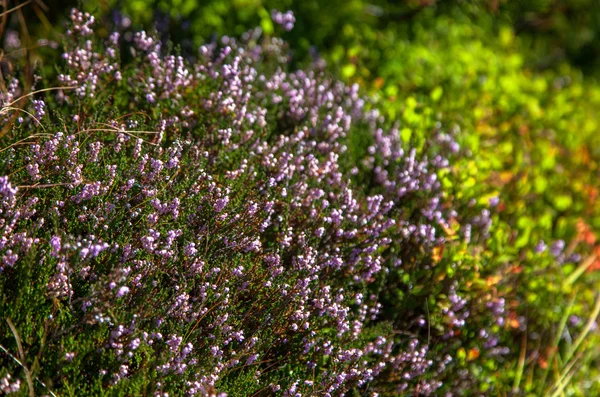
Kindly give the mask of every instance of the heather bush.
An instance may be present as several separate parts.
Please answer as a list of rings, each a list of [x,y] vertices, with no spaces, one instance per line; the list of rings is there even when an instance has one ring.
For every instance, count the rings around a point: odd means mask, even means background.
[[[286,42],[257,28],[235,37],[223,36],[186,58],[152,33],[123,29],[101,35],[91,16],[73,10],[57,70],[39,69],[33,89],[47,89],[28,96],[23,74],[9,75],[2,97],[4,129],[0,151],[2,210],[1,269],[0,386],[4,392],[69,395],[486,395],[499,393],[560,395],[564,390],[581,395],[598,389],[597,383],[583,384],[581,373],[592,375],[598,358],[594,289],[594,233],[597,210],[588,192],[593,188],[593,153],[581,164],[572,153],[594,146],[588,119],[580,120],[581,111],[540,114],[537,98],[554,109],[586,95],[574,84],[547,89],[553,75],[530,78],[515,55],[493,58],[494,49],[463,25],[456,27],[441,17],[432,31],[418,31],[413,42],[386,52],[390,58],[380,66],[387,86],[376,80],[366,85],[362,67],[341,68],[341,76],[371,88],[377,97],[367,97],[357,84],[336,82],[319,60],[296,71]],[[289,32],[297,16],[273,10],[273,29]],[[441,37],[458,42],[448,53],[435,51]],[[586,131],[579,142],[566,136],[569,127]],[[511,141],[514,128],[532,145]],[[558,128],[554,140],[542,140],[549,127]]]
[[[317,70],[288,72],[285,44],[277,38],[260,39],[260,30],[249,31],[239,40],[228,37],[200,48],[198,62],[191,64],[165,50],[153,36],[139,31],[129,45],[114,32],[104,44],[93,38],[93,17],[73,10],[57,93],[35,96],[4,138],[2,193],[2,303],[7,322],[2,339],[8,389],[21,374],[35,391],[74,394],[229,394],[338,395],[353,390],[431,394],[441,387],[452,359],[451,347],[445,355],[429,354],[431,338],[449,338],[448,330],[465,324],[467,302],[459,296],[452,281],[439,289],[449,301],[437,323],[439,332],[432,333],[421,306],[404,312],[403,320],[383,314],[379,296],[389,292],[388,275],[403,268],[430,267],[429,251],[444,241],[445,231],[457,226],[457,214],[437,178],[460,148],[440,127],[433,137],[439,144],[418,151],[401,140],[397,128],[389,123],[359,95],[357,86],[346,87]],[[22,93],[16,78],[5,95],[6,118],[13,113],[8,104]],[[290,30],[293,16],[274,13],[274,19]],[[134,56],[121,68],[121,44]],[[348,142],[361,141],[349,152]]]

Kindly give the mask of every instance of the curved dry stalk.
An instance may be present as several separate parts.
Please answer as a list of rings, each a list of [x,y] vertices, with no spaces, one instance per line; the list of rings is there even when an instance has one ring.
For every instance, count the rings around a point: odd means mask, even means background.
[[[551,352],[547,360],[548,363],[552,363],[558,353],[558,349],[561,337],[564,331],[569,317],[571,313],[574,306],[578,291],[577,287],[574,291],[565,311],[559,323],[558,330],[551,346],[552,348]],[[549,364],[544,371],[542,376],[542,380],[540,384],[544,387],[550,368]]]
[[[600,313],[600,294],[598,294],[596,298],[596,303],[588,320],[586,324],[582,330],[581,333],[575,341],[572,347],[568,353],[565,362],[569,360],[574,354],[590,332],[594,326],[595,322],[598,317]]]
[[[562,394],[564,390],[573,376],[578,370],[579,368],[574,366],[576,366],[584,352],[580,352],[563,370],[559,376],[557,380],[550,390],[550,391],[555,390],[551,395],[551,397],[557,397]]]
[[[68,87],[66,86],[64,87],[54,87],[46,88],[29,92],[29,93],[25,94],[6,105],[7,106],[11,106],[15,103],[20,101],[25,98],[38,93],[57,90],[74,89],[79,88],[76,86],[72,86]]]
[[[600,294],[598,294],[596,298],[596,303],[588,320],[581,333],[567,353],[564,360],[565,364],[563,367],[558,379],[549,391],[555,390],[551,397],[556,397],[561,394],[571,378],[578,370],[575,366],[579,361],[584,352],[580,350],[575,357],[573,357],[592,329],[600,313]]]
[[[4,346],[0,345],[0,349],[12,359],[20,366],[24,368],[24,366],[22,362],[16,357],[7,350]],[[38,378],[36,376],[35,380],[39,383],[45,388],[47,389],[51,396],[56,397],[57,397],[56,394],[51,391],[47,385]]]
[[[0,110],[0,114],[7,113],[8,110],[12,110],[19,111],[23,112],[27,114],[31,117],[37,122],[39,126],[41,126],[44,130],[45,132],[45,127],[42,125],[40,120],[38,119],[32,114],[24,109],[7,106],[1,109]]]
[[[38,119],[36,118],[28,112],[23,109],[19,108],[11,107],[16,103],[30,96],[38,93],[56,90],[67,89],[74,89],[78,87],[50,87],[52,88],[47,88],[33,91],[23,95],[22,96],[7,104],[0,109],[0,114],[5,113],[9,110],[17,110],[22,111],[28,114],[34,118],[38,123],[40,125],[45,129]],[[8,131],[12,122],[8,122],[0,132],[0,138],[2,138]],[[16,116],[13,115],[13,121]]]
[[[51,138],[52,134],[46,133],[38,133],[29,136],[11,144],[8,146],[2,149],[0,149],[0,153],[1,153],[9,149],[14,146],[21,144],[25,141],[30,139],[47,136]]]
[[[141,139],[145,143],[154,146],[160,146],[156,143],[150,142],[143,139],[138,136],[134,135],[134,133],[155,134],[158,132],[144,131],[128,131],[120,129],[111,129],[93,128],[91,129],[80,130],[78,133],[93,132],[105,132],[122,133],[136,139]]]
[[[115,120],[119,120],[123,118],[138,114],[145,116],[147,119],[151,119],[151,117],[145,112],[139,111],[135,111],[137,112],[131,112],[120,116],[115,119]]]
[[[18,350],[19,355],[21,360],[21,365],[25,371],[27,383],[28,384],[29,392],[30,397],[35,397],[35,393],[33,383],[33,379],[31,373],[26,364],[26,360],[24,351],[22,345],[21,341],[16,328],[10,319],[6,317],[6,320],[13,334],[17,344]]]
[[[116,132],[124,132],[124,130],[113,126],[110,124],[109,123],[97,122],[98,125],[102,125],[106,126],[111,129],[112,129]],[[157,134],[160,132],[156,131],[136,130],[134,131],[129,131],[127,132],[133,133],[152,134]]]

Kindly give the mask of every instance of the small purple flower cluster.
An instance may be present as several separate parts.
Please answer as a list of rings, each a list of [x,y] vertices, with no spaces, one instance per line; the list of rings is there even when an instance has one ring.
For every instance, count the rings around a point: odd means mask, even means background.
[[[25,201],[19,200],[17,198],[18,189],[9,182],[7,177],[0,177],[0,227],[2,231],[2,237],[0,237],[0,249],[3,253],[0,262],[0,272],[6,267],[13,267],[17,262],[19,258],[28,254],[32,247],[40,241],[38,237],[33,237],[33,233],[25,231],[19,230],[19,223],[28,222],[33,218],[37,211],[36,206],[39,200],[37,197],[31,197]]]
[[[15,379],[15,381],[11,381],[12,378],[10,374],[7,374],[7,375],[0,379],[0,390],[3,394],[7,395],[12,393],[16,393],[20,390],[21,386],[21,382],[19,379]]]
[[[295,21],[296,21],[294,15],[292,11],[287,11],[283,13],[276,10],[273,10],[271,15],[274,22],[279,25],[282,26],[285,31],[290,31],[293,29]]]
[[[177,102],[181,97],[181,92],[191,85],[192,78],[192,74],[186,67],[184,63],[183,57],[170,55],[166,56],[161,55],[161,43],[142,31],[137,33],[134,38],[135,48],[143,53],[146,60],[151,67],[151,73],[145,75],[145,98],[148,103],[154,103],[160,99],[171,99]],[[183,106],[182,117],[189,117],[193,115],[186,106]]]
[[[70,73],[59,75],[59,81],[65,86],[74,88],[76,93],[79,97],[94,96],[102,79],[110,77],[120,81],[122,76],[119,70],[119,57],[118,46],[119,34],[115,32],[110,37],[106,46],[102,52],[95,52],[93,48],[94,42],[91,37],[93,32],[94,17],[89,14],[73,9],[71,13],[72,28],[67,31],[67,35],[78,41],[78,45],[63,53],[63,58],[66,62]]]

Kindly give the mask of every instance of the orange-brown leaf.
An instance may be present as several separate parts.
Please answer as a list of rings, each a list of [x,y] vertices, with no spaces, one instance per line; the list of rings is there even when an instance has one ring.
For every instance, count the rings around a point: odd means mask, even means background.
[[[480,351],[476,348],[473,348],[469,350],[467,356],[467,360],[470,361],[477,359],[480,355]]]

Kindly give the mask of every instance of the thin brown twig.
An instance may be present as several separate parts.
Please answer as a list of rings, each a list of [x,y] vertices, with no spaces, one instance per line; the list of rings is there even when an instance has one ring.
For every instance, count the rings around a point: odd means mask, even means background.
[[[3,15],[0,22],[0,36],[2,36],[4,32],[6,26],[7,20],[7,15]],[[1,3],[4,9],[8,8],[7,7],[7,0],[2,0]]]
[[[4,17],[12,12],[17,10],[31,3],[31,0],[28,0],[10,9],[5,11],[0,14],[0,17]]]
[[[46,32],[48,32],[52,29],[52,25],[44,13],[49,11],[49,9],[45,4],[38,0],[34,0],[34,3],[32,7],[34,12],[35,12],[42,24],[46,30]]]
[[[45,4],[42,0],[34,0],[36,5],[41,8],[42,8],[43,11],[46,12],[50,11],[50,7]]]
[[[133,131],[114,128],[115,129],[108,128],[104,129],[100,128],[94,128],[96,129],[91,129],[81,130],[81,132],[92,132],[96,131],[103,132],[101,131],[108,132],[112,132],[129,133],[134,134],[132,133],[149,134],[156,134],[159,132],[153,131],[146,131],[142,130],[138,131],[138,130]]]
[[[26,52],[29,50],[33,50],[38,48],[47,46],[47,44],[41,44],[37,43],[26,47],[22,47],[12,50],[13,51],[3,53],[3,56],[8,57],[14,57],[20,53],[22,52]]]
[[[74,184],[72,183],[54,183],[52,184],[45,184],[25,185],[21,185],[16,187],[19,189],[24,189],[43,188],[49,187],[66,186],[70,186]]]

